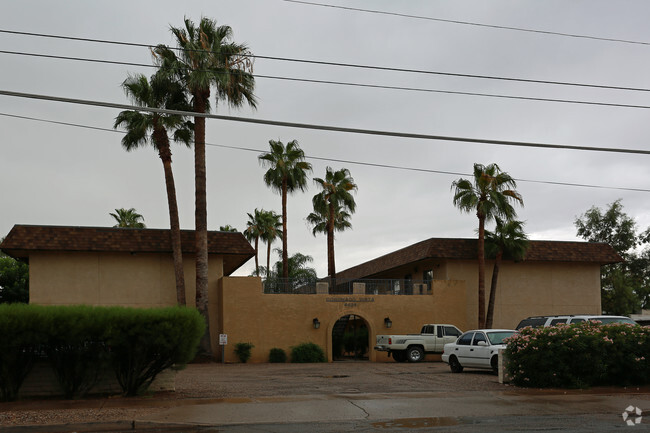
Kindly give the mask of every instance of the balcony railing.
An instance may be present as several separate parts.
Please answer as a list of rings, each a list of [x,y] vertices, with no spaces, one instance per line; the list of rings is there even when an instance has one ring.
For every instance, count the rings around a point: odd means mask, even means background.
[[[362,295],[424,295],[431,294],[431,281],[404,279],[327,279],[312,281],[297,280],[287,279],[271,279],[263,281],[263,285],[264,293],[273,294],[328,294],[332,295],[337,294],[349,295],[353,294]]]

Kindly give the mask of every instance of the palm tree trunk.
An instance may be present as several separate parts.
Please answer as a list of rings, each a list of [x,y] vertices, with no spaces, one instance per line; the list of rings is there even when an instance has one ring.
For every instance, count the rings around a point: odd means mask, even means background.
[[[334,206],[330,202],[329,209],[329,214],[327,228],[327,238],[328,260],[328,275],[332,281],[332,285],[334,285],[335,271],[334,240]]]
[[[267,263],[266,272],[266,276],[268,280],[270,273],[270,259],[271,245],[271,241],[267,242],[267,258],[266,265]]]
[[[259,236],[256,236],[255,239],[255,262],[256,276],[259,276],[259,271],[258,252]]]
[[[282,213],[283,235],[283,249],[282,253],[283,269],[283,278],[288,279],[289,275],[288,262],[287,232],[287,179],[285,178],[282,183]]]
[[[182,254],[181,237],[178,208],[175,187],[175,183],[171,164],[172,162],[168,139],[167,140],[167,145],[159,149],[159,155],[163,163],[170,219],[170,229],[173,259],[176,285],[177,305],[186,306],[185,284]]]
[[[484,256],[485,218],[479,215],[478,252],[477,250],[478,260],[478,328],[485,328],[485,258]]]
[[[205,117],[195,117],[195,229],[196,251],[196,307],[206,322],[206,331],[201,341],[201,348],[205,354],[212,355],[209,323],[208,292],[208,260],[207,237],[207,203],[206,180],[205,137]],[[203,114],[206,110],[206,102],[209,97],[209,89],[208,91],[194,95],[194,110]]]
[[[491,329],[493,325],[493,319],[495,304],[495,298],[497,285],[498,275],[503,254],[503,252],[499,251],[496,256],[494,265],[493,270],[491,282],[491,289],[489,297],[488,307],[487,311],[485,328]]]

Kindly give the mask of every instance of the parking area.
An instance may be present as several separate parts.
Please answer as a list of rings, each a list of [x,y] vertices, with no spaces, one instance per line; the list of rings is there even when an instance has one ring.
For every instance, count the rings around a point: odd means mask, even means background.
[[[498,377],[489,371],[468,369],[460,374],[452,374],[447,364],[439,362],[401,363],[335,362],[334,363],[299,364],[194,364],[178,374],[176,384],[176,393],[179,398],[222,398],[325,394],[354,393],[373,393],[481,391],[501,391],[509,387],[498,383]]]

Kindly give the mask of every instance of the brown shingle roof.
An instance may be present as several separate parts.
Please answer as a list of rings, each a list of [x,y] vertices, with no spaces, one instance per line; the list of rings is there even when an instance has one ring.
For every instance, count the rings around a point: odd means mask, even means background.
[[[162,229],[141,229],[97,227],[44,226],[25,225],[15,225],[0,246],[5,253],[15,258],[28,258],[30,253],[36,251],[106,252],[172,253],[170,231]],[[208,253],[224,255],[224,274],[229,275],[254,256],[254,250],[241,233],[209,231],[208,236]],[[195,241],[194,230],[181,230],[182,250],[184,254],[195,254]]]
[[[337,278],[349,279],[366,278],[391,269],[421,260],[432,259],[477,260],[477,239],[464,239],[432,238],[401,249],[343,271],[337,274]],[[602,264],[609,264],[624,261],[609,244],[600,243],[552,241],[530,241],[530,246],[525,257],[526,261],[586,262]]]

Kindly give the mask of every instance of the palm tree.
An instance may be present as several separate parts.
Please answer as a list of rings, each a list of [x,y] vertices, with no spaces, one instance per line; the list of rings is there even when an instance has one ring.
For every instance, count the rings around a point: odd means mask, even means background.
[[[135,210],[135,208],[125,209],[124,207],[119,209],[115,209],[115,213],[108,213],[118,222],[112,227],[125,228],[146,228],[146,225],[144,223],[144,217]]]
[[[517,202],[523,206],[523,200],[520,194],[514,190],[516,182],[508,173],[502,172],[497,164],[484,165],[475,163],[474,167],[473,180],[461,179],[451,183],[454,190],[453,204],[464,212],[475,212],[479,221],[477,254],[478,258],[478,327],[485,327],[485,263],[484,248],[485,222],[497,217],[502,217],[508,220],[516,218],[516,212],[511,202]]]
[[[283,272],[282,251],[278,248],[273,250],[278,253],[280,260],[276,262],[271,270],[266,269],[267,278],[264,283],[265,289],[271,291],[278,290],[285,291],[288,289],[295,290],[306,285],[311,285],[318,280],[317,273],[315,269],[306,265],[314,261],[312,256],[296,253],[289,257],[288,263],[289,267],[289,277],[290,285],[280,281],[280,276]]]
[[[126,133],[122,140],[123,147],[128,151],[150,144],[157,150],[163,165],[168,203],[170,222],[170,232],[176,285],[177,301],[178,305],[186,305],[185,292],[185,286],[181,242],[181,236],[177,201],[174,178],[172,168],[172,156],[168,132],[173,132],[173,139],[189,147],[191,143],[193,125],[181,116],[154,112],[122,111],[116,118],[114,128],[121,126],[126,127]],[[136,105],[145,107],[178,110],[188,110],[189,105],[183,87],[164,74],[158,73],[151,77],[150,81],[143,75],[130,76],[124,81],[123,86],[125,92]]]
[[[262,231],[260,236],[263,241],[267,243],[267,251],[266,274],[267,278],[269,277],[270,259],[271,248],[272,244],[278,237],[282,238],[282,225],[281,216],[272,211],[264,211],[262,218]]]
[[[226,226],[220,226],[219,231],[228,232],[238,232],[238,230],[234,227],[228,224],[224,225]]]
[[[327,235],[328,263],[328,274],[330,278],[335,278],[334,233],[335,230],[341,231],[352,226],[346,219],[350,217],[350,214],[355,212],[356,204],[351,192],[357,190],[357,186],[350,174],[349,170],[344,168],[334,172],[330,167],[327,167],[325,179],[315,178],[314,182],[318,184],[323,190],[315,195],[312,200],[313,207],[315,212],[308,216],[308,221],[315,223],[324,216],[327,215],[325,226],[325,231]],[[314,230],[322,231],[320,225],[315,225]]]
[[[289,273],[288,266],[287,231],[287,194],[292,193],[298,189],[305,191],[307,187],[307,173],[311,172],[312,168],[311,164],[305,161],[305,157],[304,153],[300,148],[298,142],[294,140],[287,143],[286,148],[281,141],[269,140],[270,152],[262,154],[258,158],[261,164],[269,167],[264,176],[264,180],[265,184],[281,194],[282,200],[282,248],[283,278],[288,278]]]
[[[260,236],[261,236],[263,228],[263,216],[264,210],[259,211],[256,207],[253,214],[247,213],[249,219],[246,224],[246,228],[244,231],[244,235],[249,242],[254,241],[255,257],[255,275],[259,276],[258,246]]]
[[[494,232],[485,230],[485,246],[487,255],[495,258],[492,276],[490,293],[486,318],[486,328],[492,328],[495,304],[495,297],[500,266],[504,255],[509,258],[516,261],[522,260],[525,256],[529,245],[529,241],[527,236],[523,229],[524,223],[516,220],[502,221],[501,218],[495,217],[496,226]]]
[[[179,55],[165,45],[159,45],[153,50],[160,68],[180,81],[191,96],[194,112],[202,114],[210,111],[209,101],[212,87],[215,89],[216,102],[224,101],[233,108],[241,107],[246,101],[251,107],[256,107],[250,52],[246,45],[232,42],[232,29],[228,26],[217,26],[216,21],[203,17],[197,26],[189,18],[184,20],[184,28],[171,27],[171,31],[175,38],[179,49]],[[208,269],[207,224],[206,165],[205,154],[205,117],[195,116],[194,126],[195,148],[195,224],[196,246],[196,304],[206,323],[206,333],[201,342],[202,350],[211,354],[208,303]]]

